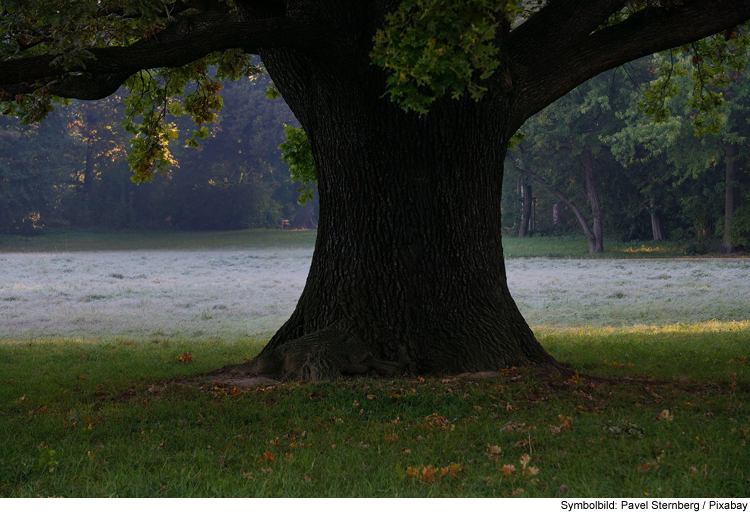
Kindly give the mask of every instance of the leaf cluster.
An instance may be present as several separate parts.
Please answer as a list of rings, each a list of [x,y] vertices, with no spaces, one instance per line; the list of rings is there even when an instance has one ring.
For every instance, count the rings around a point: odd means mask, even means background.
[[[284,129],[287,139],[279,147],[282,151],[282,160],[289,165],[290,172],[292,181],[302,183],[298,190],[299,194],[298,203],[302,205],[313,199],[313,185],[317,183],[317,172],[313,157],[311,145],[305,132],[301,127],[297,127],[289,126],[285,124]]]
[[[688,78],[691,83],[687,106],[693,113],[693,125],[695,133],[699,137],[718,133],[726,117],[720,110],[726,99],[723,91],[735,81],[746,66],[750,47],[747,25],[724,33],[706,38],[684,47],[663,52],[652,62],[657,78],[645,89],[643,99],[639,105],[640,109],[658,122],[665,122],[671,115],[667,102],[679,94],[681,89],[678,83],[681,78]]]
[[[377,31],[371,56],[373,63],[386,69],[389,73],[387,84],[389,98],[405,110],[426,114],[431,103],[439,97],[447,94],[456,100],[466,93],[474,100],[479,100],[487,90],[481,81],[489,78],[498,66],[496,35],[498,25],[502,19],[508,20],[523,13],[523,8],[517,0],[449,0],[405,0],[394,12],[386,16],[386,27]]]

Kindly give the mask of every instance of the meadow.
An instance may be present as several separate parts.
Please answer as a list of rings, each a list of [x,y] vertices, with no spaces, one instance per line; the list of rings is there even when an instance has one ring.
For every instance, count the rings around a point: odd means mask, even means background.
[[[544,496],[705,497],[750,496],[750,463],[747,442],[750,432],[750,262],[746,260],[644,259],[637,254],[675,254],[676,247],[642,246],[618,256],[616,247],[602,259],[560,257],[577,251],[581,240],[510,240],[506,247],[509,283],[520,308],[549,352],[575,372],[572,378],[510,368],[490,375],[384,379],[364,378],[314,384],[275,384],[248,390],[202,381],[200,374],[253,357],[293,308],[309,266],[315,236],[308,232],[244,232],[189,235],[101,234],[69,233],[66,249],[52,237],[21,239],[0,237],[0,496]]]

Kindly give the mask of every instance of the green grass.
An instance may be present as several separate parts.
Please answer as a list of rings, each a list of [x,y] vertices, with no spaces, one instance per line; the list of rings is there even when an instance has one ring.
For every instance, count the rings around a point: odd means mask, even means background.
[[[44,235],[32,236],[0,235],[0,252],[59,252],[117,250],[177,250],[243,248],[280,248],[306,246],[313,248],[317,231],[285,231],[270,229],[253,229],[249,230],[192,232],[160,230],[146,231],[141,230],[112,232],[107,231],[51,230]]]
[[[516,237],[507,236],[502,239],[506,258],[536,257],[559,258],[585,258],[598,259],[621,258],[667,258],[686,257],[686,250],[679,243],[668,241],[657,242],[651,241],[639,241],[630,243],[605,240],[605,252],[597,254],[590,253],[588,242],[584,236],[536,237],[520,239]],[[711,256],[721,256],[721,254],[711,254]]]
[[[0,235],[0,252],[65,252],[95,250],[150,250],[163,249],[172,250],[289,247],[314,247],[316,231],[285,231],[269,229],[251,229],[247,230],[194,232],[159,230],[147,231],[143,230],[114,232],[106,231],[61,230],[51,229],[45,235],[35,236]],[[503,241],[505,258],[536,257],[565,258],[663,258],[686,257],[686,249],[674,241],[656,242],[651,241],[626,243],[606,240],[604,254],[589,254],[587,240],[582,236],[516,238],[508,235]],[[722,257],[717,252],[711,257]]]
[[[246,392],[218,386],[174,382],[256,354],[262,341],[0,341],[0,496],[169,496],[411,496],[644,497],[750,496],[750,461],[747,443],[750,433],[750,322],[657,328],[536,330],[545,346],[559,359],[581,374],[569,380],[535,375],[532,370],[512,369],[495,378],[469,381],[452,377],[346,380],[313,384],[289,384]],[[618,380],[613,382],[590,381],[585,374]],[[184,364],[176,359],[188,351],[195,360]]]

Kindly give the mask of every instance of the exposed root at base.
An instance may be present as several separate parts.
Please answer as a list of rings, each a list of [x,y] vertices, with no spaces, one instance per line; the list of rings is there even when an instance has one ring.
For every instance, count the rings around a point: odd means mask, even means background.
[[[261,354],[248,363],[226,366],[208,375],[209,379],[226,378],[226,382],[244,381],[254,378],[263,378],[273,381],[311,381],[334,380],[342,376],[365,375],[395,376],[401,372],[398,363],[381,360],[374,357],[367,346],[355,337],[335,328],[327,328],[289,341],[276,347],[264,349]]]

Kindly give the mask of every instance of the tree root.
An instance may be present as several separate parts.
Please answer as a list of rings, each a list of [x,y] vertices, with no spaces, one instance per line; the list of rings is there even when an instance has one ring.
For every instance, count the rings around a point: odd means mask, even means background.
[[[209,377],[233,377],[240,378],[257,377],[285,381],[309,381],[334,380],[341,376],[362,375],[374,375],[392,376],[401,372],[398,363],[378,359],[373,356],[369,348],[357,338],[334,327],[329,327],[286,342],[276,347],[266,348],[253,360],[244,364],[226,366],[210,374]]]

